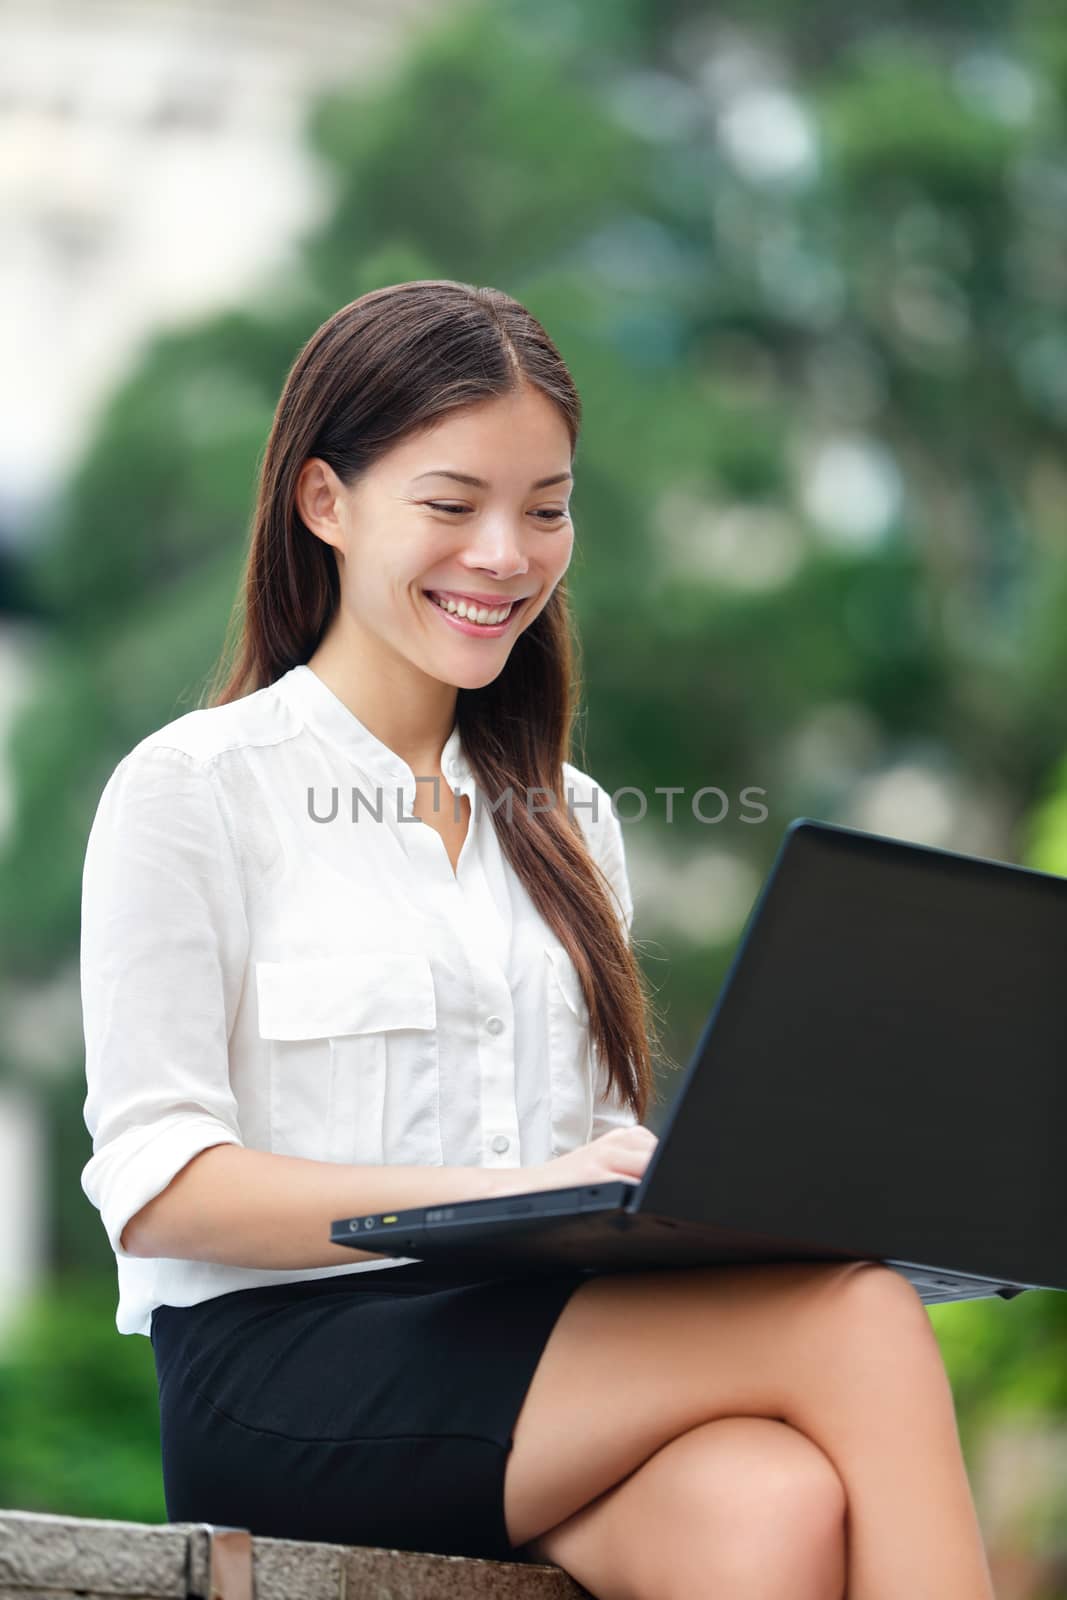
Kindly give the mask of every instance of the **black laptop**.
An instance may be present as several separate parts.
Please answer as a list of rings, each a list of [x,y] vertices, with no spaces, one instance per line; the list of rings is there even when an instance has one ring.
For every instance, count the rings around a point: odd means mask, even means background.
[[[331,1225],[331,1241],[481,1278],[568,1269],[624,1271],[699,1264],[875,1259],[904,1274],[928,1303],[1067,1287],[1067,878],[803,818],[789,824],[641,1182],[619,1181],[340,1219]]]

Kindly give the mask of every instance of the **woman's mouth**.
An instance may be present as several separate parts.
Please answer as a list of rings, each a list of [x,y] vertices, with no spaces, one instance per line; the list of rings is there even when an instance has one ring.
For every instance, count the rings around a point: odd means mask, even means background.
[[[500,637],[526,601],[519,599],[497,606],[486,606],[446,597],[434,591],[423,591],[433,607],[449,625],[470,636]]]

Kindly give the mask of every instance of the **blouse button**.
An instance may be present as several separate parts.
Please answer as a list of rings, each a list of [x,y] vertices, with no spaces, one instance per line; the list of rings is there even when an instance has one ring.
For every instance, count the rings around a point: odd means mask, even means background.
[[[487,1021],[486,1026],[489,1032],[495,1035],[500,1033],[503,1029],[505,1025],[503,1020],[498,1016],[493,1015]]]
[[[503,1135],[496,1135],[492,1141],[492,1148],[494,1152],[501,1153],[505,1152],[509,1147],[510,1141],[508,1137]]]

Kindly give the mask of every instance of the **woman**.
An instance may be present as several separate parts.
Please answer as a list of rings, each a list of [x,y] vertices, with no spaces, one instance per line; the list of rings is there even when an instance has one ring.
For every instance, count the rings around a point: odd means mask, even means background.
[[[328,319],[298,355],[281,396],[262,466],[236,653],[205,704],[147,737],[120,762],[104,790],[88,842],[83,889],[82,975],[92,1156],[82,1177],[117,1253],[120,1331],[150,1334],[157,1364],[167,1515],[246,1527],[259,1534],[558,1563],[601,1600],[791,1596],[791,1600],[987,1600],[992,1592],[944,1370],[924,1306],[905,1279],[874,1262],[459,1278],[418,1262],[329,1244],[330,1220],[348,1215],[642,1175],[656,1140],[641,1124],[652,1089],[652,1011],[629,939],[633,911],[620,828],[601,785],[566,760],[573,708],[569,621],[563,583],[574,545],[569,506],[581,406],[562,359],[538,321],[506,294],[447,281],[418,281],[370,292]]]

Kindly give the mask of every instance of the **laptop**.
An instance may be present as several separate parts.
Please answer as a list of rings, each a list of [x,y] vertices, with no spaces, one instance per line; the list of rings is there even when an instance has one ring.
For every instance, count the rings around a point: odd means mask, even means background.
[[[593,1272],[755,1262],[878,1260],[909,1278],[926,1304],[1067,1287],[1067,1164],[1062,1155],[1067,1122],[1067,878],[806,818],[789,823],[641,1180],[624,1180],[338,1219],[330,1241],[470,1276],[491,1277],[577,1269]]]

